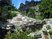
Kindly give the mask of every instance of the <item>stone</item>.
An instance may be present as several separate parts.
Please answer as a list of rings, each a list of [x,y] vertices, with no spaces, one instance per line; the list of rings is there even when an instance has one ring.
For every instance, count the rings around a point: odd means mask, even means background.
[[[36,19],[25,16],[21,15],[23,14],[18,13],[16,17],[13,17],[13,19],[8,19],[8,22],[12,24],[17,28],[17,27],[21,27],[22,31],[23,29],[26,30],[28,28],[32,29],[35,28],[39,28],[37,27],[42,28],[44,22],[41,20],[36,20]]]

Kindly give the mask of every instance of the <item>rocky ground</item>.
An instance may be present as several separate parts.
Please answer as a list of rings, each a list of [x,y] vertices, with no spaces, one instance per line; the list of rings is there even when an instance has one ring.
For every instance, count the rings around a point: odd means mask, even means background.
[[[49,29],[52,29],[52,25],[51,27],[52,23],[52,19],[49,19],[39,20],[25,16],[24,16],[20,14],[18,13],[20,12],[18,12],[16,17],[11,18],[13,19],[8,19],[6,23],[4,23],[0,21],[0,24],[1,28],[7,30],[12,31],[16,31],[17,29],[17,28],[22,31],[32,31],[28,36],[32,36],[33,37],[35,35],[39,36],[38,37],[38,39],[50,39],[50,37],[51,36],[47,35],[49,31]],[[37,28],[41,28],[41,30],[34,32],[36,30],[33,31],[33,27],[35,29],[35,28],[39,29]],[[46,31],[47,34],[45,34]]]
[[[18,27],[25,29],[27,29],[31,27],[38,27],[36,28],[41,27],[42,29],[43,24],[44,24],[42,20],[36,20],[36,19],[25,16],[21,15],[22,14],[17,14],[17,16],[15,17],[12,18],[14,19],[8,19],[7,21],[11,24],[15,25],[15,27],[16,27],[20,28]]]

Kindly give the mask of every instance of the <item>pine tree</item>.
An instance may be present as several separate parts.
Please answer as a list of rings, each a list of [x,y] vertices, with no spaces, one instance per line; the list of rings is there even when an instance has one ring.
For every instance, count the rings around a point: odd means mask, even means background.
[[[44,15],[44,18],[48,18],[52,17],[52,0],[42,0],[42,2],[40,4],[40,11],[43,17]]]
[[[11,0],[1,0],[0,3],[1,3],[0,6],[0,11],[1,9],[0,14],[0,21],[5,19],[5,21],[8,17],[9,11],[11,8],[11,3],[12,5]]]

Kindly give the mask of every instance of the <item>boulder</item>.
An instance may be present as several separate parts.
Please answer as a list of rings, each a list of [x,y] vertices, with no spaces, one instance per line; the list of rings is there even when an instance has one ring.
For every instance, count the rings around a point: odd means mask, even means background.
[[[17,14],[17,16],[15,17],[12,18],[14,19],[8,19],[7,21],[12,24],[16,26],[14,27],[17,28],[17,27],[22,29],[22,30],[26,31],[28,28],[33,29],[38,28],[36,29],[41,28],[42,28],[42,27],[44,23],[42,20],[36,20],[36,19],[25,16],[21,15],[22,14]]]

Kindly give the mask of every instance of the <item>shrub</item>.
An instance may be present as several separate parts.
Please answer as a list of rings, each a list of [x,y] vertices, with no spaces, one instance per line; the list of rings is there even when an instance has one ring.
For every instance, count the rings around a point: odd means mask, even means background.
[[[12,18],[18,15],[15,13],[9,13],[7,18],[11,19]]]
[[[49,30],[49,34],[52,35],[52,30]]]
[[[7,34],[4,39],[35,39],[35,36],[34,38],[26,35],[28,35],[28,33],[26,32],[17,31],[17,32]]]

